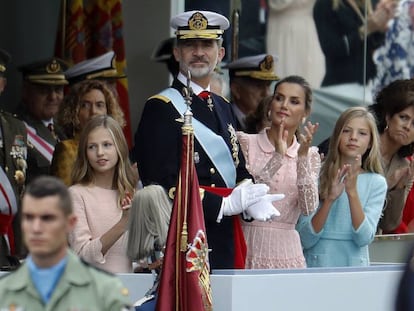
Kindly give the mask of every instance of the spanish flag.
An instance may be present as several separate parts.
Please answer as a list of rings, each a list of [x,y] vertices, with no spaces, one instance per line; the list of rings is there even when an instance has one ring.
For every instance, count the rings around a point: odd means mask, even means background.
[[[210,282],[208,255],[208,247],[200,190],[197,175],[194,164],[194,135],[192,127],[186,116],[182,130],[182,150],[180,170],[176,188],[166,247],[157,300],[156,311],[203,311],[212,310],[212,298]]]
[[[122,0],[62,0],[62,8],[56,43],[55,54],[72,65],[90,58],[97,57],[111,50],[115,51],[117,71],[120,73],[126,73],[126,62],[123,32]],[[125,137],[131,147],[131,126],[128,93],[128,84],[126,78],[117,79],[117,88],[120,105],[126,117],[127,124],[124,129]]]

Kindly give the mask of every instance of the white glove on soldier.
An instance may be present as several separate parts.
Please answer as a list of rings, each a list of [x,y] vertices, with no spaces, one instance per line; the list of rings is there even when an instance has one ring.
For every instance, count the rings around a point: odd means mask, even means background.
[[[280,216],[280,212],[273,206],[272,202],[280,200],[286,196],[283,194],[266,194],[257,202],[251,205],[247,206],[245,213],[245,217],[248,219],[252,218],[256,220],[266,221],[275,217]]]
[[[229,196],[223,198],[220,212],[217,221],[220,222],[223,216],[228,216],[240,214],[245,211],[248,205],[251,205],[257,202],[268,192],[269,188],[266,184],[254,184],[251,179],[247,179],[242,182],[235,188]]]

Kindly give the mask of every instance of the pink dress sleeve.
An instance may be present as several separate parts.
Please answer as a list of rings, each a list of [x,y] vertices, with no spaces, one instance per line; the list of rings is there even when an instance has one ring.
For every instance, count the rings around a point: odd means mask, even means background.
[[[302,214],[307,215],[314,211],[318,207],[319,203],[318,182],[321,163],[320,156],[316,147],[311,147],[306,157],[299,157],[297,164],[297,174],[298,196],[298,205],[301,210]]]
[[[101,264],[105,263],[105,259],[101,251],[102,249],[102,245],[99,237],[93,237],[87,218],[87,202],[77,186],[69,187],[73,203],[74,213],[77,217],[77,223],[73,231],[69,235],[69,243],[74,252],[88,262]]]

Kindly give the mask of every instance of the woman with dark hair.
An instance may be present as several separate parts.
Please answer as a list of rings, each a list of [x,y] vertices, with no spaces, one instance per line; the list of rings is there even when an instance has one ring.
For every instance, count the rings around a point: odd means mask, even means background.
[[[383,161],[384,174],[387,180],[388,187],[386,204],[384,207],[383,215],[379,223],[379,233],[392,233],[398,226],[401,222],[406,199],[413,183],[414,171],[414,162],[408,157],[412,156],[414,149],[414,81],[410,79],[405,80],[396,80],[385,87],[377,94],[375,104],[370,106],[370,110],[374,113],[377,119],[377,125],[380,136],[380,148]]]

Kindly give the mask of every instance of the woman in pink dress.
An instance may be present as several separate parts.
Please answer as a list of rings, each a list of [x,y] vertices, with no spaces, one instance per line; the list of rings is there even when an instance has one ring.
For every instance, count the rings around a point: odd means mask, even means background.
[[[132,272],[132,263],[127,254],[127,229],[129,214],[129,209],[137,180],[137,175],[133,170],[128,157],[128,146],[121,127],[112,117],[104,115],[92,118],[83,129],[80,137],[78,153],[72,176],[73,185],[69,188],[74,203],[74,212],[78,219],[76,226],[69,236],[69,242],[74,251],[84,259],[93,265],[113,273],[125,273]]]
[[[306,80],[298,76],[289,76],[276,83],[273,98],[268,114],[272,126],[257,134],[247,134],[239,132],[238,136],[243,153],[246,159],[246,167],[257,182],[266,183],[270,188],[269,193],[284,193],[286,198],[273,203],[281,215],[270,222],[263,222],[255,221],[242,223],[247,246],[246,268],[251,269],[300,268],[306,267],[299,236],[295,226],[301,213],[306,215],[315,210],[319,203],[318,194],[318,178],[320,167],[320,157],[316,147],[311,147],[312,138],[319,125],[308,122],[304,127],[303,134],[299,134],[299,129],[311,112],[312,92],[310,87]]]

